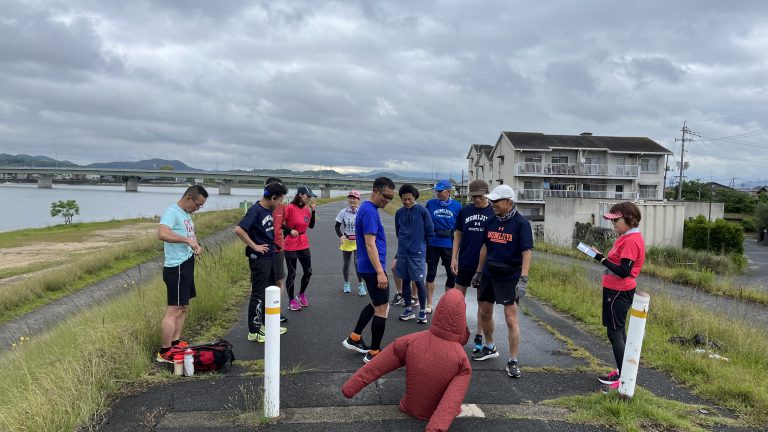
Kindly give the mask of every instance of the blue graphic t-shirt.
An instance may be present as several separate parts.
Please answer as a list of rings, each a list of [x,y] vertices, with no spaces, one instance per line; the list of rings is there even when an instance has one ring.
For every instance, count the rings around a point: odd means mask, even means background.
[[[375,234],[376,238],[375,242],[379,257],[382,269],[386,269],[386,238],[383,224],[380,217],[377,207],[370,201],[364,201],[357,212],[355,223],[355,229],[357,249],[357,268],[359,273],[375,273],[376,271],[369,259],[365,244],[365,234]]]
[[[183,210],[178,204],[174,203],[165,210],[161,218],[159,223],[167,226],[175,233],[183,237],[191,238],[195,239],[194,225],[190,214]],[[179,265],[188,259],[193,255],[193,249],[184,243],[176,243],[164,242],[164,267],[174,267]]]
[[[274,259],[274,227],[272,211],[263,207],[260,202],[256,202],[248,210],[243,218],[237,225],[247,232],[251,240],[258,245],[266,244],[270,247],[267,252],[263,254],[257,252],[250,248],[250,246],[246,246],[245,253],[249,258],[252,254],[256,254],[261,258]]]
[[[452,232],[455,228],[457,216],[461,208],[461,204],[457,201],[451,199],[446,202],[435,199],[431,199],[426,204],[426,208],[429,212],[432,218],[435,234],[429,241],[429,246],[436,246],[446,248],[452,248],[453,233]]]
[[[484,208],[478,208],[473,204],[469,204],[461,209],[458,214],[455,229],[462,233],[460,242],[458,260],[459,269],[474,271],[477,267],[479,259],[479,253],[484,241],[485,237],[486,226],[489,220],[494,217],[493,207],[489,204]]]
[[[486,264],[483,270],[483,274],[489,274],[488,267],[488,263],[493,262],[497,262],[506,264],[517,270],[514,273],[519,276],[522,263],[522,252],[526,250],[533,249],[533,237],[531,227],[529,221],[518,212],[511,218],[505,222],[501,222],[495,217],[491,218],[487,223],[486,232],[484,243],[487,249]]]

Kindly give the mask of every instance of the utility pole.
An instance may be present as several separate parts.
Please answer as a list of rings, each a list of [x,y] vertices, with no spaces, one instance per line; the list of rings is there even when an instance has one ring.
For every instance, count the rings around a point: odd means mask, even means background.
[[[690,132],[685,121],[682,130],[682,139],[674,139],[681,142],[681,155],[679,177],[677,199],[679,202],[682,198],[682,183],[684,174],[685,166],[684,158],[685,150],[685,145],[686,141],[691,143],[692,139],[690,138],[686,138],[686,134]]]

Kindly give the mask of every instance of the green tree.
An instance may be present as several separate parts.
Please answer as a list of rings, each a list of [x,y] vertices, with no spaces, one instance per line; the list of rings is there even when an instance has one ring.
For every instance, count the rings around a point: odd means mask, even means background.
[[[756,206],[755,214],[757,225],[757,229],[762,230],[768,228],[768,202],[762,202]]]
[[[80,210],[78,205],[75,200],[66,200],[68,201],[59,200],[51,203],[51,207],[50,214],[52,217],[56,217],[60,215],[64,218],[64,223],[67,224],[71,223],[74,215],[79,215]]]
[[[724,211],[727,213],[736,213],[751,214],[754,212],[756,204],[756,198],[746,192],[734,190],[721,189],[714,191],[713,198],[714,201],[724,202]]]

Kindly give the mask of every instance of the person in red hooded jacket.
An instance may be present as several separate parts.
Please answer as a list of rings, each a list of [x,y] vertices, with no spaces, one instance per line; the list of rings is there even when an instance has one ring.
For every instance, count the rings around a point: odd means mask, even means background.
[[[401,367],[406,366],[406,391],[400,402],[400,410],[416,418],[429,420],[425,431],[447,431],[454,419],[461,411],[461,405],[471,380],[471,367],[463,347],[469,339],[469,331],[467,327],[464,298],[460,290],[448,290],[440,300],[436,308],[432,324],[428,330],[410,334],[397,339],[349,378],[341,388],[343,395],[349,399],[365,387],[384,375]]]

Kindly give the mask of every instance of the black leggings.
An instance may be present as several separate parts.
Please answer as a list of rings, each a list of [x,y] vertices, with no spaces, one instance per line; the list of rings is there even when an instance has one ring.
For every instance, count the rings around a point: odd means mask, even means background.
[[[355,250],[353,251],[342,251],[343,255],[343,266],[342,271],[343,277],[345,282],[349,282],[349,273],[350,261],[354,262],[355,273],[357,274],[358,282],[362,282],[362,279],[357,269],[356,263],[357,259],[357,251]],[[352,260],[354,256],[354,261]]]
[[[622,325],[622,327],[615,329],[608,327],[607,330],[607,335],[612,347],[613,352],[617,368],[621,371],[623,360],[625,348],[626,340],[626,334],[625,329]]]
[[[312,275],[311,255],[309,248],[297,251],[285,251],[285,257],[287,268],[286,287],[289,299],[295,299],[294,286],[294,282],[296,274],[297,259],[301,265],[303,273],[301,281],[301,286],[300,293],[303,294],[306,290]]]

